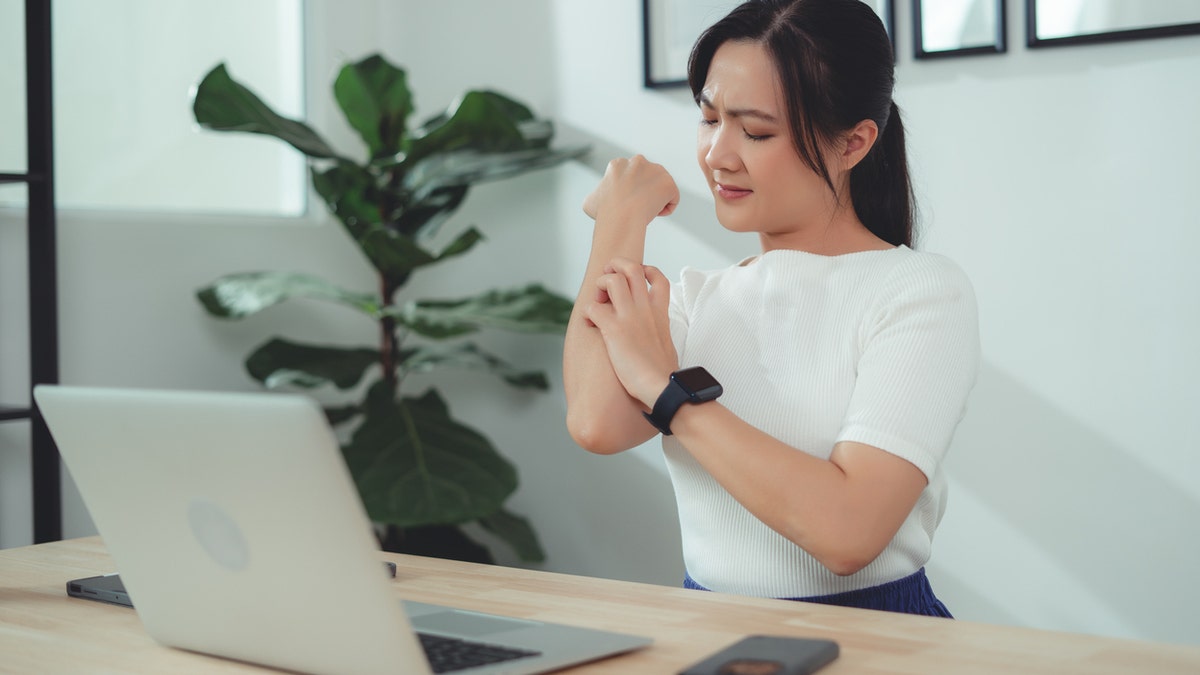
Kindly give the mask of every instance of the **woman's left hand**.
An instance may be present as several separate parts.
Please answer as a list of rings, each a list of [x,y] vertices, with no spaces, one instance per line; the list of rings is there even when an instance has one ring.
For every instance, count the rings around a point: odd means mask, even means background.
[[[671,338],[668,313],[670,283],[659,269],[622,258],[611,260],[597,281],[597,296],[587,308],[585,318],[599,329],[615,374],[629,395],[638,400],[649,410],[668,383],[670,374],[678,368],[678,358]]]

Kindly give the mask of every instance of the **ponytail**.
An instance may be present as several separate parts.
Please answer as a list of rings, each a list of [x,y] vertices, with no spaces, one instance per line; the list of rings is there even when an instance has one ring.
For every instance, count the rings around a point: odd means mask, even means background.
[[[904,130],[899,109],[893,100],[890,105],[888,117],[880,127],[880,135],[874,146],[850,173],[850,194],[857,216],[873,234],[893,245],[913,246],[914,200],[907,163]]]

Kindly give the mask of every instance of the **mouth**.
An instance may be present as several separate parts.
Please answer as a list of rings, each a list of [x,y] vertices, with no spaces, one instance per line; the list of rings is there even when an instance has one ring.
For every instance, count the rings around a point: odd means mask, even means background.
[[[729,200],[739,199],[752,194],[752,190],[738,186],[716,183],[714,190],[719,197]]]

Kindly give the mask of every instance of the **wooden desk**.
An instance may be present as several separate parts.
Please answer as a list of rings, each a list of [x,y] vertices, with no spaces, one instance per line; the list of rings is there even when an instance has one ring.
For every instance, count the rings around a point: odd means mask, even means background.
[[[549,620],[647,635],[656,641],[647,649],[569,670],[574,674],[668,675],[745,635],[759,633],[831,638],[841,644],[842,657],[822,671],[822,675],[896,673],[927,675],[985,673],[1061,674],[1084,673],[1200,673],[1200,648],[1124,640],[781,601],[746,598],[650,585],[381,553],[400,565],[395,585],[397,597],[535,619]],[[65,596],[65,583],[70,579],[115,571],[101,541],[96,537],[0,551],[0,671],[16,673],[262,673],[265,669],[159,646],[145,634],[133,610]]]

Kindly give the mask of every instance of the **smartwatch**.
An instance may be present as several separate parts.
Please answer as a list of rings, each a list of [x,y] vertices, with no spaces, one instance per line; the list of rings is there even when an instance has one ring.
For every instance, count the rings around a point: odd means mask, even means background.
[[[717,399],[723,392],[723,388],[711,374],[702,367],[690,367],[673,372],[667,385],[656,401],[651,412],[643,414],[647,421],[665,435],[671,435],[670,422],[681,406],[685,403],[701,403]]]

